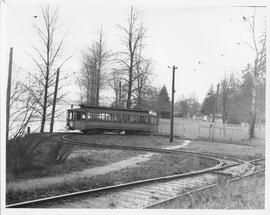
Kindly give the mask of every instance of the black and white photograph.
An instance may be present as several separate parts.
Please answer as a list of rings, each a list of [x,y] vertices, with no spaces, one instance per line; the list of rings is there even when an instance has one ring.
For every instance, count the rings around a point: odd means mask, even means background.
[[[54,0],[31,1],[27,0],[0,0],[1,108],[1,210],[4,214],[65,214],[174,213],[238,213],[265,214],[269,211],[269,187],[266,161],[269,155],[269,137],[267,132],[269,120],[269,78],[267,70],[269,25],[269,8],[265,1],[230,1],[212,2],[164,0],[154,1],[117,0],[113,1],[81,0],[74,1]],[[133,209],[126,212],[117,209]]]

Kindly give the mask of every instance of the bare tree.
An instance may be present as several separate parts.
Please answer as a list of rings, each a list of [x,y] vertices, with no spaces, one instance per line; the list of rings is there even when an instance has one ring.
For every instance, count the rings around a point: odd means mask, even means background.
[[[151,77],[151,60],[144,60],[141,64],[137,64],[141,66],[136,67],[135,78],[136,76],[135,83],[134,96],[135,103],[137,108],[144,108],[145,106],[145,98],[146,100],[148,90],[151,86],[149,78]]]
[[[52,105],[53,98],[56,72],[56,68],[61,67],[65,63],[67,59],[62,62],[57,62],[61,57],[62,53],[62,49],[65,36],[62,36],[60,40],[57,34],[59,30],[58,21],[58,9],[51,9],[49,5],[42,8],[42,22],[34,26],[39,42],[38,46],[32,46],[36,54],[35,56],[30,55],[35,64],[37,69],[37,73],[35,76],[36,82],[35,91],[37,94],[41,94],[41,100],[37,101],[39,117],[41,118],[41,123],[40,132],[43,133],[46,121],[50,116],[48,110]],[[57,100],[60,100],[64,95],[60,95]],[[59,89],[63,87],[59,87]]]
[[[259,40],[257,39],[256,30],[255,19],[256,11],[254,8],[254,14],[250,17],[244,17],[243,15],[243,20],[244,22],[247,26],[251,35],[252,40],[252,44],[249,47],[254,51],[255,55],[254,64],[252,69],[251,72],[252,81],[251,86],[252,91],[251,108],[251,117],[249,123],[249,137],[252,138],[254,137],[254,132],[256,120],[256,115],[257,101],[256,95],[258,82],[262,76],[264,76],[265,72],[266,46],[266,33],[265,28],[263,34]]]
[[[135,57],[136,67],[135,65],[134,74],[134,89],[132,90],[133,98],[136,108],[143,108],[145,107],[145,103],[144,101],[149,88],[150,86],[151,88],[151,84],[149,80],[152,74],[151,72],[152,68],[152,61],[149,59],[145,59],[143,55],[142,54],[143,47],[142,43],[142,39],[139,42],[138,52]]]
[[[10,133],[9,137],[14,139],[23,135],[25,131],[25,129],[29,124],[35,120],[37,101],[39,101],[41,96],[34,93],[32,88],[33,84],[31,80],[31,73],[22,73],[20,68],[15,72],[16,76],[13,80],[13,85],[11,90],[10,103],[11,112],[10,113],[10,122],[9,127]],[[36,100],[36,95],[38,97]]]
[[[98,32],[98,40],[92,42],[92,47],[88,48],[87,52],[83,53],[83,59],[81,73],[79,80],[79,82],[83,87],[83,91],[86,96],[88,104],[97,105],[98,107],[100,100],[100,90],[104,87],[106,82],[107,82],[105,66],[109,61],[111,55],[106,46],[106,43],[104,39],[104,34],[101,28]]]
[[[123,80],[121,76],[121,72],[118,70],[114,68],[114,70],[110,75],[109,85],[110,87],[113,91],[114,97],[114,101],[112,102],[112,106],[115,107],[122,107],[124,106],[123,102],[124,103],[125,92],[123,92],[123,88],[124,89],[122,85]]]
[[[95,93],[96,89],[95,80],[96,82],[96,76],[95,63],[91,57],[87,54],[83,54],[83,59],[82,68],[80,72],[80,76],[78,80],[78,83],[81,87],[81,98],[86,97],[86,103],[89,104],[94,105],[96,101]]]
[[[123,33],[122,43],[124,47],[124,50],[120,52],[120,59],[117,59],[123,72],[127,77],[127,108],[130,108],[132,104],[132,95],[134,82],[136,78],[134,75],[136,67],[136,65],[140,63],[140,61],[136,61],[136,58],[139,59],[137,56],[138,55],[140,50],[143,46],[143,45],[142,41],[145,36],[145,29],[140,21],[139,22],[138,10],[134,9],[134,7],[131,7],[130,12],[128,16],[127,22],[127,26],[122,26],[118,25],[119,28]]]

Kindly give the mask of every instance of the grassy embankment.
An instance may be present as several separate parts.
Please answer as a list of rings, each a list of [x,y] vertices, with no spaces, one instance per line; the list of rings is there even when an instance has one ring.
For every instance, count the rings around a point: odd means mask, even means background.
[[[146,179],[156,177],[182,173],[200,169],[212,166],[216,164],[216,162],[211,160],[207,160],[188,155],[154,154],[151,159],[145,162],[137,164],[136,167],[129,167],[101,175],[98,175],[90,177],[78,178],[76,181],[53,184],[50,186],[34,189],[20,190],[14,190],[10,189],[7,194],[7,203],[11,203],[60,194],[82,190],[106,186],[133,181]],[[69,158],[64,163],[47,166],[47,170],[41,169],[35,169],[34,172],[26,171],[20,176],[34,177],[44,172],[43,176],[49,173],[53,175],[57,174],[60,178],[63,173],[75,171],[96,166],[103,165],[125,159],[128,156],[135,156],[139,153],[148,153],[146,152],[125,151],[117,150],[98,150],[90,148],[88,149],[82,149],[75,147],[71,153]],[[159,137],[143,136],[139,137],[135,136],[118,136],[112,135],[110,138],[102,136],[97,136],[97,142],[102,141],[102,140],[107,143],[122,143],[137,144],[162,145],[162,139],[166,144],[166,139]],[[17,180],[16,176],[13,175],[12,181]],[[91,137],[91,141],[95,141],[95,137]]]
[[[85,142],[101,144],[123,145],[132,146],[154,147],[159,148],[176,145],[179,145],[183,143],[183,140],[179,139],[180,138],[175,138],[173,143],[169,143],[169,137],[156,136],[148,135],[145,136],[141,135],[108,135],[110,134],[104,135],[91,135],[77,134],[74,134],[67,137],[72,140]]]
[[[263,173],[260,173],[253,176],[230,183],[225,184],[224,186],[220,186],[186,195],[172,201],[163,204],[154,208],[177,209],[265,209],[265,178]]]

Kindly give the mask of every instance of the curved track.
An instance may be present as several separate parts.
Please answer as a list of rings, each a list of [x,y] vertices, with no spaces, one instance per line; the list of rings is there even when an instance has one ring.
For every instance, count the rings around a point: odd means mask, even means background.
[[[260,158],[258,159],[247,161],[250,165],[249,167],[250,167],[247,172],[243,174],[233,178],[227,180],[226,183],[229,183],[237,181],[256,174],[261,173],[265,171],[265,158]],[[162,208],[162,205],[167,204],[167,203],[175,200],[176,199],[179,201],[183,199],[183,197],[185,201],[185,196],[192,196],[192,195],[197,193],[198,192],[211,189],[219,186],[218,182],[213,184],[201,187],[197,189],[192,190],[184,193],[162,201],[160,201],[146,207],[147,208]]]
[[[236,176],[230,176],[231,179],[249,175],[254,171],[255,167],[251,162],[219,156],[212,154],[204,154],[191,152],[183,150],[176,150],[160,149],[148,147],[127,146],[113,145],[108,145],[76,141],[69,140],[67,135],[62,137],[66,144],[78,145],[86,147],[99,147],[116,149],[137,150],[150,151],[160,153],[187,153],[192,155],[215,160],[217,161],[217,165],[213,167],[188,173],[155,178],[127,183],[118,185],[99,188],[77,192],[30,201],[10,205],[6,206],[9,208],[32,207],[51,207],[55,208],[59,207],[72,208],[78,207],[95,208],[147,208],[156,205],[174,198],[190,190],[194,190],[200,187],[210,186],[216,183],[219,177],[219,174],[227,174],[231,168],[239,168]]]

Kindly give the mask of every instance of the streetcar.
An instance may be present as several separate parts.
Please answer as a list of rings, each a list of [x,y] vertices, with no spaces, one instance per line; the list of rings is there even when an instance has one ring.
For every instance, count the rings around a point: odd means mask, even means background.
[[[158,129],[159,119],[158,115],[154,112],[149,111],[145,110],[133,109],[129,109],[114,107],[94,106],[82,104],[77,108],[73,108],[73,106],[67,110],[67,118],[66,125],[67,129],[72,130],[79,130],[85,133],[92,133],[115,132],[119,133],[124,132],[127,134],[150,134],[157,133]]]

